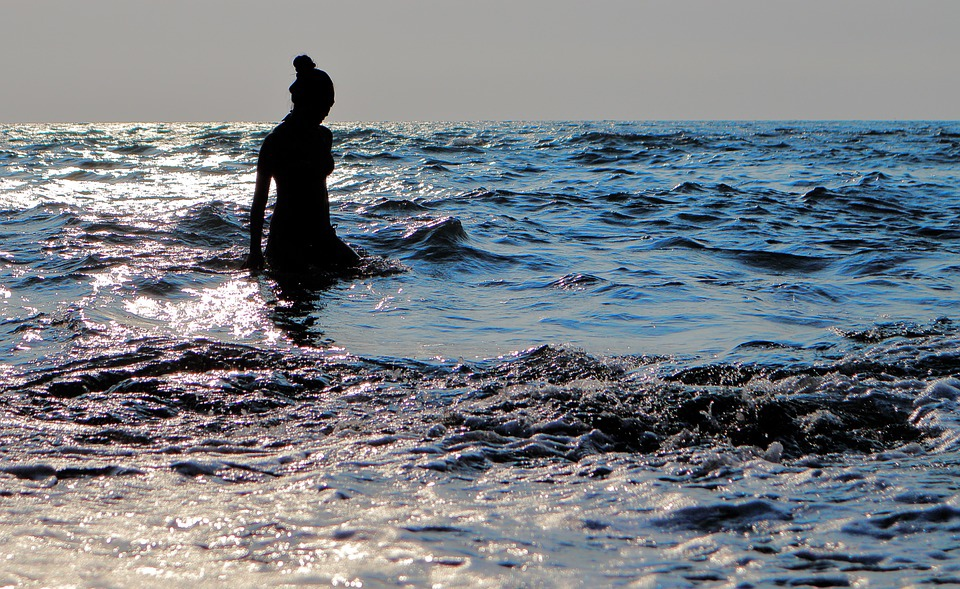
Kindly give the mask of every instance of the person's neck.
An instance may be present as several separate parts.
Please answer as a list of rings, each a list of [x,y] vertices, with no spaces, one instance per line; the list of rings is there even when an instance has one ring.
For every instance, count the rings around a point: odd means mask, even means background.
[[[289,120],[302,124],[309,125],[319,125],[323,119],[315,114],[310,112],[294,108],[288,116]]]

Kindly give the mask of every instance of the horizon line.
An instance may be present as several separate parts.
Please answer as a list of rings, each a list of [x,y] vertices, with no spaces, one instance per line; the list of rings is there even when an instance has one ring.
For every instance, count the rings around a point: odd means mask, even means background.
[[[960,122],[960,119],[914,118],[759,118],[755,119],[737,118],[654,118],[644,119],[594,118],[572,119],[448,119],[342,120],[324,121],[324,124],[425,124],[506,123],[704,123],[708,122],[724,123],[793,122],[815,123],[886,122]],[[98,124],[121,125],[150,124],[278,124],[280,120],[199,120],[186,119],[182,120],[83,120],[75,121],[61,120],[39,121],[1,121],[0,125],[91,125]]]

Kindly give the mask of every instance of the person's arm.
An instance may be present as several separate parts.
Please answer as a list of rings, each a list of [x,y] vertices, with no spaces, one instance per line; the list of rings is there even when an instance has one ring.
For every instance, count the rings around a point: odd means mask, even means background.
[[[331,223],[330,214],[329,196],[327,190],[327,177],[331,174],[334,169],[334,161],[332,153],[332,142],[333,138],[332,133],[326,126],[319,126],[320,138],[319,170],[321,175],[322,189],[320,193],[322,200],[322,206],[318,220],[318,228],[329,237],[335,234]]]
[[[332,173],[334,169],[334,161],[332,151],[333,135],[329,128],[321,125],[320,127],[322,156],[323,158],[321,172],[326,176]]]
[[[261,149],[258,161],[254,195],[250,215],[250,252],[242,267],[257,271],[264,267],[264,261],[262,249],[262,238],[265,210],[268,197],[270,184],[272,177],[272,169],[267,156],[267,142]]]

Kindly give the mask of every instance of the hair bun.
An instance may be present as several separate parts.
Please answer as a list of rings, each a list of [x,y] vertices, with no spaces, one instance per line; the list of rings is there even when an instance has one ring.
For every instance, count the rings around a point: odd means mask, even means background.
[[[304,73],[311,71],[316,68],[316,65],[310,57],[304,54],[296,57],[293,62],[294,67],[298,75]]]

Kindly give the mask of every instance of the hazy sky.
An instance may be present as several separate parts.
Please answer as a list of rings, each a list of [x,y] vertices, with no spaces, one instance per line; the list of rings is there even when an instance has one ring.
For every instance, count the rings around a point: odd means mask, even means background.
[[[343,0],[0,0],[0,122],[39,121],[276,121],[290,108],[287,86],[293,81],[292,57],[304,51],[331,74],[337,87],[337,101],[330,119],[342,121],[524,119],[960,119],[960,0]]]

